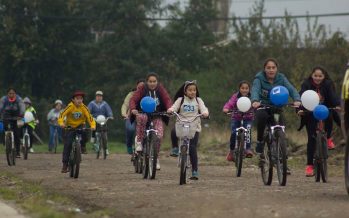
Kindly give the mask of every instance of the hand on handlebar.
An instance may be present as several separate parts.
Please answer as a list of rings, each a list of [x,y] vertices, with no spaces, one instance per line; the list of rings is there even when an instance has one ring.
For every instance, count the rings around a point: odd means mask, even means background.
[[[252,107],[256,109],[261,106],[261,103],[259,102],[253,102],[252,105]]]
[[[204,112],[203,114],[202,112],[202,116],[205,118],[209,117],[209,113],[208,112]]]
[[[137,115],[139,113],[138,110],[134,109],[130,112],[134,115]]]
[[[297,101],[293,102],[293,105],[296,107],[300,107],[301,106],[301,102],[300,101]]]

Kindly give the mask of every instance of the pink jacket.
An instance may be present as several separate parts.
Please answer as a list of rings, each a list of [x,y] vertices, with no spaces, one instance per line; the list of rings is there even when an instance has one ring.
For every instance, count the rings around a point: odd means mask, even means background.
[[[237,104],[238,98],[241,97],[239,92],[238,92],[234,94],[233,95],[225,105],[224,105],[223,109],[227,109],[232,111],[232,119],[237,121],[241,121],[244,117],[244,120],[253,120],[254,116],[254,110],[251,106],[250,110],[245,113],[243,117],[242,118],[242,113],[238,111]]]

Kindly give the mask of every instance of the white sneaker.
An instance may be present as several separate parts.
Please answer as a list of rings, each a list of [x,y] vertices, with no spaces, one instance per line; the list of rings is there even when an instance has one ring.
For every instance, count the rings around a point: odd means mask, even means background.
[[[137,152],[141,152],[143,148],[142,147],[142,143],[141,142],[137,142],[136,140],[135,145],[135,149]]]
[[[157,161],[156,170],[160,170],[161,169],[159,159],[157,159]]]
[[[34,152],[33,148],[30,148],[29,151],[30,153],[34,153]]]
[[[106,155],[109,155],[109,151],[110,150],[106,149]]]

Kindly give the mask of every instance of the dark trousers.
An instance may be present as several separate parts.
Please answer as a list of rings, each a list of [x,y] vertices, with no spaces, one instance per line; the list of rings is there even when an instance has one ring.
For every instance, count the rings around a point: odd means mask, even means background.
[[[72,148],[72,144],[75,136],[76,136],[76,132],[74,131],[65,131],[64,134],[64,145],[62,162],[65,164],[67,164],[69,160],[70,153]],[[82,134],[81,142],[81,147],[86,149],[86,143],[88,139],[88,135],[87,131],[84,131]]]
[[[272,125],[274,125],[275,124],[272,116],[272,112],[268,109],[259,109],[261,110],[256,110],[255,115],[255,119],[257,127],[257,140],[258,142],[262,142],[264,139],[264,131],[268,123],[269,123]],[[281,114],[279,122],[280,125],[285,125],[284,118],[282,114]]]
[[[230,140],[230,150],[234,150],[236,145],[236,128],[242,127],[241,126],[241,121],[232,120],[231,122],[231,126],[232,130]],[[252,139],[251,135],[251,131],[252,121],[248,120],[245,120],[242,126],[248,130],[246,141],[246,149],[250,149],[251,147],[251,139]]]
[[[16,152],[19,156],[20,152],[20,131],[17,125],[17,121],[15,120],[4,120],[4,127],[5,131],[9,130],[8,126],[10,125],[12,130],[14,134],[14,140],[16,151]]]
[[[130,121],[130,119],[126,119],[125,121],[126,137],[126,146],[128,147],[132,147],[133,144],[135,139],[136,124],[135,120],[132,124]]]

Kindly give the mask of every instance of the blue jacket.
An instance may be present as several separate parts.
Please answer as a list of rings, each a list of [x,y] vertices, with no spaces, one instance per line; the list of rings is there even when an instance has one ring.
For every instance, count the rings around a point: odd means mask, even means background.
[[[95,100],[93,101],[92,101],[88,104],[88,108],[93,117],[95,118],[99,115],[104,115],[106,117],[113,117],[113,114],[111,109],[107,102],[103,101],[101,103],[97,104]]]
[[[288,80],[285,75],[281,73],[277,73],[274,80],[274,83],[272,84],[268,81],[266,77],[265,72],[261,72],[257,73],[253,82],[251,94],[251,101],[254,102],[261,101],[262,104],[271,104],[269,97],[269,93],[273,87],[278,86],[283,86],[287,88],[290,94],[290,95],[294,101],[301,101],[300,95],[299,94],[295,88]]]

